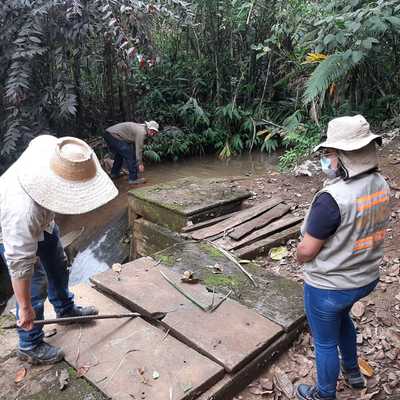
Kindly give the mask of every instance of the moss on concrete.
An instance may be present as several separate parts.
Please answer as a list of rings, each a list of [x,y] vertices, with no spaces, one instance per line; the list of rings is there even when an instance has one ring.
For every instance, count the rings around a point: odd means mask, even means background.
[[[163,265],[172,267],[175,263],[175,258],[172,256],[164,255],[160,254],[156,254],[155,253],[154,258],[159,261],[160,261]]]
[[[237,275],[214,274],[211,273],[204,278],[204,284],[208,287],[222,288],[235,289],[239,289],[244,283],[243,278]]]
[[[215,247],[207,243],[201,243],[199,248],[210,256],[217,259],[226,258],[226,256],[219,250]]]

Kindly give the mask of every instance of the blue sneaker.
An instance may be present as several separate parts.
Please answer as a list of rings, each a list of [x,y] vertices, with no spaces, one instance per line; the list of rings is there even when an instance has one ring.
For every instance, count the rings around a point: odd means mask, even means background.
[[[318,391],[318,389],[314,386],[304,384],[300,384],[297,388],[296,391],[296,395],[299,400],[336,400],[336,397],[322,397]]]

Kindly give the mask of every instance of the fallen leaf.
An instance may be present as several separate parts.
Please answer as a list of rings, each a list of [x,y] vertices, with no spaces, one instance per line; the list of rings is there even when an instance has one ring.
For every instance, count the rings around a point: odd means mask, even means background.
[[[282,247],[276,247],[271,249],[269,253],[270,258],[275,261],[279,261],[285,258],[289,254],[288,249],[284,246],[280,246]]]
[[[400,265],[398,264],[394,264],[396,265],[391,266],[388,271],[388,272],[391,277],[395,277],[399,275],[400,271]]]
[[[89,369],[89,367],[87,366],[82,366],[77,369],[77,372],[76,377],[79,378],[85,376]]]
[[[25,377],[27,373],[26,367],[25,369],[24,367],[20,369],[16,372],[15,381],[15,383],[20,383]]]
[[[183,388],[183,392],[185,393],[189,392],[193,388],[192,384],[188,383],[189,384],[185,384]]]
[[[361,358],[358,359],[358,364],[361,372],[362,374],[368,377],[372,377],[374,375],[374,371],[372,367],[368,364],[368,362]]]
[[[362,394],[360,398],[362,400],[370,400],[376,395],[380,393],[380,390],[377,390],[377,391],[367,394]]]
[[[61,391],[65,389],[68,384],[69,380],[69,376],[68,371],[67,369],[64,369],[60,371],[59,378],[59,387]]]
[[[57,329],[55,328],[47,330],[44,331],[44,337],[47,338],[51,337],[57,334]]]
[[[210,265],[207,267],[211,269],[213,274],[222,274],[223,272],[223,268],[220,264],[216,263],[215,265]]]
[[[254,386],[249,388],[249,392],[254,395],[258,395],[262,396],[270,393],[270,391],[264,390],[260,387]]]
[[[260,378],[260,384],[261,386],[265,391],[272,392],[273,390],[274,385],[272,381],[266,378],[262,378],[261,380]]]
[[[116,263],[112,265],[112,268],[113,272],[120,273],[121,273],[122,269],[122,265],[120,263]]]
[[[200,280],[197,278],[195,278],[193,271],[189,271],[191,270],[187,271],[186,271],[182,274],[181,279],[182,282],[187,283],[194,284],[199,282]]]
[[[152,376],[153,380],[156,380],[160,378],[160,375],[158,371],[154,371]]]
[[[383,384],[382,386],[386,394],[391,395],[393,392],[389,385],[390,384]]]
[[[274,377],[274,382],[276,387],[282,392],[290,399],[293,397],[294,391],[294,387],[287,374],[278,367],[275,368]]]
[[[359,301],[358,300],[353,306],[351,310],[352,315],[356,318],[360,318],[364,315],[365,311],[365,305],[363,302]]]

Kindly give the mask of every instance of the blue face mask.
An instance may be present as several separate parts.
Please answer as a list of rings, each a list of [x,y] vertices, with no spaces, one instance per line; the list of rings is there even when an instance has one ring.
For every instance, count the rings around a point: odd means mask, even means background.
[[[321,157],[320,161],[322,170],[325,175],[329,178],[332,179],[336,177],[337,176],[337,172],[332,166],[332,160],[329,158],[325,157]]]

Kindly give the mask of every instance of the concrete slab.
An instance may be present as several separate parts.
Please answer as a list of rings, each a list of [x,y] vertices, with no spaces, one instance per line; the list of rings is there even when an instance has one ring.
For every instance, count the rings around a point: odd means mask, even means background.
[[[109,397],[116,400],[130,400],[134,399],[161,400],[169,399],[180,400],[193,398],[218,381],[223,374],[223,369],[215,363],[140,318],[128,320],[100,320],[92,324],[58,325],[56,335],[48,339],[49,343],[64,347],[67,362],[78,370],[86,369],[85,377]],[[127,312],[126,309],[90,287],[83,285],[73,287],[78,304],[95,304],[103,314]]]
[[[199,284],[193,285],[181,283],[179,274],[147,257],[124,265],[118,281],[115,277],[115,273],[108,271],[97,275],[91,280],[95,285],[130,308],[148,314],[161,311],[169,314],[161,321],[171,333],[182,341],[224,366],[225,370],[229,372],[236,371],[252,359],[283,333],[282,329],[276,324],[248,308],[241,305],[235,301],[228,299],[216,310],[212,313],[203,311],[184,296],[167,282],[161,274],[160,270],[198,302],[205,306],[212,304],[213,298],[215,303],[223,296],[214,295],[208,291],[205,286]]]
[[[154,258],[171,267],[173,271],[181,274],[188,269],[195,271],[196,276],[202,280],[203,284],[211,290],[224,294],[231,289],[233,292],[230,298],[246,306],[255,310],[260,314],[278,324],[288,331],[300,324],[305,318],[304,312],[303,293],[302,285],[286,278],[272,273],[264,267],[251,263],[243,265],[252,275],[258,287],[255,287],[236,265],[217,249],[208,243],[200,243],[188,242],[183,245],[171,247],[153,255]],[[217,263],[223,270],[223,274],[213,274],[211,267]]]
[[[167,227],[175,231],[180,231],[190,221],[194,223],[201,222],[208,219],[239,210],[241,205],[242,201],[250,197],[250,193],[246,190],[242,189],[228,181],[223,179],[202,179],[194,177],[189,177],[162,184],[139,189],[131,190],[128,197],[130,212],[131,214],[141,216],[150,221]]]

